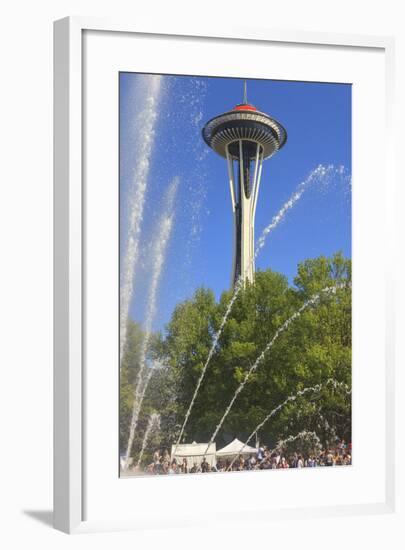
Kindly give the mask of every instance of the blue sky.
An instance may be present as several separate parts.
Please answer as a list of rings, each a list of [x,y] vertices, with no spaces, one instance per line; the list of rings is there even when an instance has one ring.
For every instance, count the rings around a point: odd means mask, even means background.
[[[208,119],[230,109],[242,101],[243,79],[176,76],[165,76],[162,97],[159,107],[142,226],[141,254],[136,269],[135,287],[130,312],[131,319],[142,322],[151,268],[148,254],[162,208],[164,192],[173,177],[180,177],[174,226],[159,289],[158,308],[154,328],[162,329],[169,319],[176,304],[192,295],[196,288],[203,286],[213,289],[217,297],[231,285],[233,227],[226,162],[206,146],[201,137],[201,129]],[[315,83],[260,80],[248,80],[248,101],[282,123],[288,132],[287,144],[275,156],[264,162],[261,186],[256,216],[256,238],[307,175],[319,164],[344,166],[347,174],[351,173],[351,86],[347,84]],[[292,284],[299,261],[340,251],[351,257],[351,191],[349,182],[337,178],[325,186],[311,186],[268,239],[256,263],[256,269],[270,268],[286,275]],[[143,108],[142,97],[148,75],[120,73],[120,191],[121,259],[125,252],[128,196],[134,166],[139,160],[136,154],[137,112]]]

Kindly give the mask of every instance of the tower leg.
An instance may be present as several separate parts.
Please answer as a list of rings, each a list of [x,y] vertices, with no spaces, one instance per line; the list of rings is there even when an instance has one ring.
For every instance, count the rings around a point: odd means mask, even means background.
[[[254,257],[253,227],[254,223],[252,206],[255,193],[252,184],[250,176],[250,163],[249,158],[244,149],[242,139],[239,142],[239,201],[241,213],[240,236],[240,276],[245,280],[253,283],[254,273],[253,261]]]
[[[226,149],[231,197],[234,220],[234,250],[232,280],[234,286],[240,278],[253,282],[254,278],[254,222],[263,158],[263,148],[257,143],[238,140],[238,156],[231,156],[228,145]],[[237,182],[235,181],[234,166],[234,161],[237,161]],[[251,168],[254,164],[253,179],[251,175]],[[252,157],[252,147],[255,147],[254,154]]]

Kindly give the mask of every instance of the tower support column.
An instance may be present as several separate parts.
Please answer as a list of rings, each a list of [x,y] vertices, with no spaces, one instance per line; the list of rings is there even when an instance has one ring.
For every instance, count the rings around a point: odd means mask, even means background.
[[[254,223],[253,214],[253,191],[255,183],[250,181],[250,162],[249,157],[244,150],[243,141],[239,140],[239,185],[241,217],[240,238],[240,273],[237,275],[250,282],[253,282],[254,266],[253,267],[254,257],[254,242],[253,227]]]
[[[255,269],[254,262],[254,227],[255,215],[263,158],[262,148],[260,144],[245,140],[238,140],[237,144],[233,144],[232,150],[237,151],[237,155],[231,155],[229,146],[226,147],[226,153],[233,215],[234,219],[234,246],[232,280],[232,284],[236,283],[239,278],[253,282]],[[235,176],[235,163],[237,167],[237,180]]]

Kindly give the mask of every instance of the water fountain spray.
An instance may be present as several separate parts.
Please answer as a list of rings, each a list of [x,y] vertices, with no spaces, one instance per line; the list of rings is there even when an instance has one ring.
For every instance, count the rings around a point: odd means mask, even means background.
[[[319,293],[313,296],[304,302],[300,308],[279,327],[272,338],[265,347],[254,363],[246,374],[244,378],[236,390],[221,419],[211,437],[204,455],[205,456],[210,446],[215,439],[225,420],[233,406],[238,396],[244,388],[250,377],[255,371],[263,360],[267,353],[271,348],[282,333],[287,330],[291,323],[300,317],[304,310],[318,303],[322,295],[326,295],[335,294],[338,289],[346,287],[346,283],[337,283],[336,285],[322,289]]]
[[[136,382],[130,431],[125,460],[126,467],[127,469],[136,429],[143,400],[152,372],[152,367],[147,367],[147,355],[151,334],[153,322],[155,317],[157,296],[160,279],[165,259],[174,219],[174,203],[179,183],[179,178],[175,177],[171,182],[168,189],[165,200],[164,212],[158,224],[158,229],[151,256],[153,265],[152,270],[152,275],[147,302],[146,318],[145,323],[145,332],[141,347],[139,365]],[[142,379],[146,368],[150,368],[146,380]]]
[[[152,429],[160,430],[160,415],[156,413],[152,413],[149,418],[147,426],[143,440],[137,463],[137,467],[139,467],[151,433]]]
[[[252,262],[256,260],[261,250],[264,246],[268,236],[283,220],[288,212],[299,200],[310,184],[317,183],[323,183],[329,178],[336,176],[344,176],[344,166],[335,167],[334,165],[324,165],[320,164],[313,170],[309,174],[306,179],[299,184],[294,192],[267,226],[263,230],[261,235],[257,243]],[[245,276],[241,276],[235,283],[232,296],[221,322],[220,327],[214,335],[213,341],[206,360],[198,380],[179,435],[175,447],[175,452],[180,443],[201,385],[224,328],[239,293],[244,286]]]
[[[316,446],[320,449],[322,448],[321,441],[316,432],[312,431],[303,430],[297,434],[288,436],[287,438],[278,441],[275,449],[281,449],[289,443],[296,441],[298,439],[307,439],[312,438],[316,442]]]
[[[145,106],[137,115],[135,126],[138,136],[137,142],[135,168],[132,179],[132,183],[129,193],[129,222],[126,253],[124,257],[120,298],[120,367],[125,348],[127,336],[127,327],[128,317],[134,286],[134,272],[139,252],[139,243],[141,224],[143,217],[145,198],[150,168],[150,164],[154,149],[156,127],[158,119],[158,112],[162,91],[162,75],[146,75],[145,98],[141,101]]]
[[[284,204],[280,210],[273,218],[270,223],[264,228],[260,237],[257,242],[254,256],[254,260],[256,260],[260,250],[264,247],[268,234],[272,232],[283,219],[288,210],[290,210],[301,197],[308,186],[315,183],[324,184],[334,177],[345,177],[345,171],[342,165],[337,167],[332,164],[327,165],[319,164],[315,169],[311,171],[307,178],[298,185],[295,191],[291,196]]]
[[[299,391],[295,394],[286,398],[282,403],[277,406],[265,417],[263,421],[259,423],[244,443],[240,450],[242,450],[268,421],[278,412],[283,408],[289,403],[295,401],[295,400],[309,392],[320,392],[322,389],[331,385],[334,389],[338,388],[342,388],[348,394],[352,393],[349,386],[343,382],[340,382],[334,379],[327,379],[326,382],[315,385],[316,386],[307,387]],[[239,451],[235,456],[228,467],[228,471],[230,470],[238,455],[243,451]]]

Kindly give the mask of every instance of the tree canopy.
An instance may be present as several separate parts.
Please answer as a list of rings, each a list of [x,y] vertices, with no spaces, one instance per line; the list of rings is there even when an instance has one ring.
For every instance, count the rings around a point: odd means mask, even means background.
[[[218,448],[236,437],[244,441],[272,409],[300,390],[320,384],[321,388],[289,402],[262,427],[258,434],[259,440],[271,446],[292,434],[305,430],[315,432],[325,447],[336,437],[351,439],[351,398],[346,388],[351,386],[351,262],[339,253],[330,258],[322,257],[307,260],[299,264],[293,286],[282,274],[268,270],[256,272],[254,284],[246,283],[235,301],[208,368],[183,435],[184,442],[208,441],[238,386],[279,327],[309,299],[327,287],[346,282],[332,294],[321,294],[319,302],[305,309],[276,340],[239,394],[216,439]],[[163,334],[154,334],[149,351],[150,366],[156,364],[145,396],[132,452],[135,458],[139,452],[149,416],[153,412],[160,413],[161,429],[151,439],[143,460],[148,461],[154,445],[169,448],[176,442],[197,382],[233,292],[225,291],[217,302],[211,289],[199,287],[191,298],[177,305]],[[122,450],[126,447],[134,395],[134,385],[139,364],[139,350],[143,335],[137,323],[129,322],[127,344],[121,370],[120,397],[120,442]],[[339,385],[327,384],[333,378]]]

